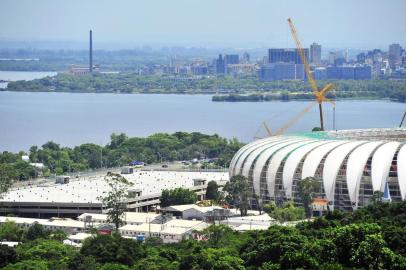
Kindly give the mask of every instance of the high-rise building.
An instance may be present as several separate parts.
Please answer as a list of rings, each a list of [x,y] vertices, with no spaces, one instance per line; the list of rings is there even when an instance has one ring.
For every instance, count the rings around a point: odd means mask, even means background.
[[[217,60],[216,61],[216,73],[219,74],[225,74],[226,72],[226,66],[225,61],[221,54],[220,54]]]
[[[364,64],[366,59],[366,55],[365,53],[361,53],[357,55],[357,62],[361,64]]]
[[[250,54],[248,52],[244,52],[243,57],[243,62],[245,63],[249,63],[250,61]]]
[[[328,57],[329,61],[328,60],[329,64],[334,65],[335,63],[336,57],[337,59],[336,52],[329,52],[329,59]]]
[[[344,56],[345,62],[349,62],[349,52],[347,48],[344,53]]]
[[[268,52],[268,63],[275,63],[282,62],[287,63],[302,64],[299,51],[296,49],[269,49]],[[309,49],[305,48],[307,49],[303,49],[307,61],[309,61]]]
[[[321,62],[321,45],[316,43],[312,43],[310,47],[310,62],[314,64],[320,64]]]
[[[225,55],[224,59],[226,64],[239,64],[239,55],[237,54],[228,54],[226,55]]]
[[[395,69],[396,66],[400,64],[402,59],[401,60],[402,49],[400,45],[398,44],[391,44],[389,47],[388,56],[389,64],[391,69]]]

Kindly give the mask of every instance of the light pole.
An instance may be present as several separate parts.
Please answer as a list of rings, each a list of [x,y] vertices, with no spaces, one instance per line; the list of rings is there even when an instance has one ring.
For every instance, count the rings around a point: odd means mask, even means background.
[[[102,150],[103,150],[101,147],[100,154],[100,169],[102,169],[102,160],[103,156],[102,155]]]

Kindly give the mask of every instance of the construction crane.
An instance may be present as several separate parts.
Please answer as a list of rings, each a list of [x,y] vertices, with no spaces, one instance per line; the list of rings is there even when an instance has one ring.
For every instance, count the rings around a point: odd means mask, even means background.
[[[316,105],[319,103],[316,101],[314,102],[313,102],[307,106],[295,116],[282,126],[282,127],[275,131],[275,133],[272,133],[272,130],[270,129],[265,121],[260,125],[263,126],[269,137],[271,136],[275,136],[283,134],[284,132],[292,126],[298,121],[309,111]],[[262,138],[258,136],[258,130],[255,136],[254,135],[254,140],[259,139],[261,139]]]
[[[312,89],[317,102],[319,106],[320,120],[320,129],[324,132],[324,121],[323,116],[322,103],[326,101],[332,103],[334,106],[335,104],[333,101],[325,97],[330,92],[335,89],[335,85],[331,83],[327,84],[324,88],[319,91],[316,82],[313,77],[311,73],[309,64],[303,50],[295,27],[292,21],[289,17],[288,21],[292,35],[299,53],[301,61],[304,66],[305,73]]]
[[[269,127],[265,121],[263,121],[261,125],[258,129],[255,135],[254,136],[254,140],[258,139],[262,139],[263,138],[258,135],[258,134],[262,126],[263,126],[266,132],[269,137],[274,135],[273,134],[271,128]]]
[[[406,117],[406,112],[405,112],[400,123],[399,128],[401,128]]]
[[[334,84],[332,83],[327,84],[324,88],[319,91],[316,82],[313,77],[306,57],[303,50],[296,30],[290,18],[288,18],[288,22],[291,30],[292,35],[296,44],[301,60],[303,64],[306,75],[315,97],[316,101],[312,103],[307,106],[295,116],[291,119],[274,133],[273,134],[271,130],[265,122],[261,123],[269,136],[274,136],[283,134],[283,133],[297,122],[302,117],[308,112],[316,105],[320,106],[319,107],[320,121],[320,129],[324,132],[324,120],[323,116],[322,103],[326,101],[332,103],[335,107],[335,102],[325,97],[325,96],[336,88]],[[253,139],[259,139],[259,136],[255,135]]]

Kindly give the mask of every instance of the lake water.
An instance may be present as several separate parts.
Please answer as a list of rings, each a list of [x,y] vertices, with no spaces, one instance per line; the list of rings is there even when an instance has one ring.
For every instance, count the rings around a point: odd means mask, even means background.
[[[20,92],[0,92],[0,151],[13,151],[26,150],[33,145],[41,145],[50,140],[68,146],[72,146],[87,142],[106,144],[111,133],[123,132],[130,136],[145,136],[158,132],[195,131],[211,134],[217,133],[228,138],[235,137],[245,142],[251,141],[256,133],[262,121],[267,120],[270,127],[274,130],[280,127],[310,103],[304,101],[245,103],[212,102],[210,95],[203,95],[103,94],[38,93]],[[394,127],[398,125],[406,108],[406,104],[383,101],[338,101],[336,107],[336,128],[341,129],[383,127]],[[304,116],[298,123],[288,130],[288,132],[308,131],[318,124],[318,108],[314,107],[311,111]],[[325,107],[326,128],[332,129],[332,107],[326,103]]]
[[[47,76],[54,76],[58,73],[54,72],[39,72],[19,71],[0,71],[0,80],[7,81],[28,80],[43,78]],[[7,87],[7,83],[0,83],[0,88],[5,88]]]

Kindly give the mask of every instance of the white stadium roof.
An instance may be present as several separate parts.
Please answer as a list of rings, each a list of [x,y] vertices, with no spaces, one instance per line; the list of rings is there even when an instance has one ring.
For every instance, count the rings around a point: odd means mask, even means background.
[[[352,203],[357,205],[361,180],[367,166],[370,167],[370,180],[374,191],[384,191],[390,172],[396,174],[390,178],[397,178],[401,197],[404,201],[406,197],[406,129],[402,128],[392,129],[346,130],[334,132],[318,132],[276,136],[258,140],[244,146],[237,152],[231,161],[229,171],[230,177],[241,174],[249,178],[252,183],[254,192],[259,196],[262,188],[266,184],[268,196],[275,196],[275,187],[277,176],[281,179],[285,196],[291,199],[293,181],[315,176],[318,171],[321,177],[326,197],[330,201],[334,201],[336,182],[338,176],[345,179],[348,190],[348,195]]]

